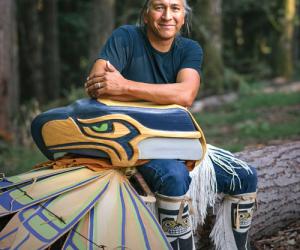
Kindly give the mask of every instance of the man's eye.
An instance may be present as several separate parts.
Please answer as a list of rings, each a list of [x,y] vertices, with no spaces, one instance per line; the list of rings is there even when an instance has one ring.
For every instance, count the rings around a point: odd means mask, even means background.
[[[174,7],[172,8],[173,12],[180,12],[181,10],[182,9],[178,7]]]
[[[162,6],[155,6],[155,8],[154,9],[158,11],[163,11],[164,9],[164,7]]]
[[[108,127],[108,123],[100,123],[102,124],[97,124],[91,127],[95,132],[105,132],[107,131],[109,126]]]

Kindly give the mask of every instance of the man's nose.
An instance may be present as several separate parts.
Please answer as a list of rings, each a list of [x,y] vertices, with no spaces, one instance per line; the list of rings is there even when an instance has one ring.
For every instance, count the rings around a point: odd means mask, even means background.
[[[172,13],[170,8],[166,8],[163,14],[163,18],[167,20],[170,20],[172,17]]]

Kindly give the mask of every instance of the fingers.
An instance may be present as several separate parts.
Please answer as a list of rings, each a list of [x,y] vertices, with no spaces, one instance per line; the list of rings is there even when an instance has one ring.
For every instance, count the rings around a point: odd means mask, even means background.
[[[85,90],[88,95],[93,98],[97,98],[101,96],[98,95],[101,95],[104,91],[103,89],[106,85],[106,83],[102,82],[95,82],[95,83],[88,85],[89,84],[85,83]]]
[[[98,82],[92,85],[89,85],[91,86],[85,88],[88,92],[95,91],[99,89],[104,88],[106,85],[106,83],[102,82]]]
[[[113,65],[108,61],[106,61],[105,72],[96,72],[87,77],[86,81],[84,84],[85,90],[88,95],[93,98],[97,98],[99,97],[104,95],[102,94],[106,94],[107,90],[103,88],[107,86],[108,77],[109,78],[115,77],[115,73],[119,73]]]
[[[106,92],[105,91],[102,87],[101,89],[97,89],[93,91],[88,92],[88,95],[91,97],[97,99],[95,98],[105,97]]]
[[[107,71],[112,72],[117,71],[115,67],[108,61],[106,61],[106,69]]]
[[[101,89],[97,89],[95,94],[96,98],[100,98],[99,97],[104,95],[105,94],[107,93],[105,91],[102,87]]]
[[[115,67],[108,61],[106,61],[105,72],[100,72],[102,73],[96,72],[92,74],[86,79],[85,86],[86,88],[89,87],[94,84],[98,82],[105,82],[107,79],[107,73],[108,75],[110,71],[111,72],[119,73]]]
[[[92,77],[88,77],[86,83],[85,81],[84,87],[87,88],[99,82],[104,82],[106,79],[104,75],[102,74],[100,74],[100,75]]]

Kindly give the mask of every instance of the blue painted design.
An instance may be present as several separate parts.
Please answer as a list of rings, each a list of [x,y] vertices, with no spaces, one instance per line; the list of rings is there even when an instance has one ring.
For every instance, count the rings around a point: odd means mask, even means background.
[[[112,149],[118,156],[120,159],[120,155],[119,153],[116,149],[111,146],[102,143],[86,142],[79,142],[75,143],[69,143],[58,145],[54,145],[50,147],[48,147],[49,152],[55,153],[60,152],[64,152],[67,150],[63,149],[62,150],[58,149],[54,149],[52,148],[61,147],[74,146],[78,146],[82,145],[81,151],[82,149],[83,151],[83,147],[86,146],[90,145],[99,146],[104,146],[104,147]],[[73,149],[73,151],[76,151],[76,149]]]
[[[70,234],[69,234],[65,243],[62,249],[65,250],[66,250],[69,245],[72,249],[77,249],[77,248],[73,241],[74,238],[73,238],[76,232],[76,228],[77,229],[80,222],[78,222],[73,228],[72,230],[71,228]]]
[[[8,179],[3,178],[1,182],[0,180],[0,189],[3,189],[8,187],[12,185],[14,185],[14,183],[10,181],[6,180]]]
[[[125,184],[124,182],[124,186],[127,191],[127,192],[129,195],[134,206],[136,214],[138,218],[139,224],[141,228],[143,235],[145,245],[146,249],[151,249],[149,243],[149,242],[145,228],[140,214],[136,203],[131,193],[128,189],[126,185]]]
[[[122,250],[125,250],[125,239],[126,233],[125,229],[126,221],[126,210],[125,203],[122,190],[121,186],[119,187],[121,203],[122,215],[122,225],[121,238]]]
[[[88,179],[84,181],[80,182],[75,185],[71,186],[52,194],[41,198],[39,199],[32,200],[32,202],[30,202],[24,205],[15,200],[10,196],[10,192],[16,191],[14,190],[10,190],[0,195],[0,203],[7,211],[8,212],[0,213],[0,216],[4,216],[4,215],[13,213],[21,209],[23,209],[27,207],[42,201],[49,198],[57,196],[62,193],[66,192],[77,187],[85,184],[97,178],[99,178],[99,176],[95,176],[93,177]],[[31,184],[27,184],[20,187],[22,188],[27,186]]]
[[[43,247],[45,247],[49,244],[50,244],[66,232],[76,224],[91,208],[104,193],[107,189],[109,185],[109,180],[108,182],[98,195],[75,217],[72,221],[67,224],[66,224],[64,228],[60,228],[58,232],[55,236],[50,239],[47,239],[37,232],[30,226],[29,222],[34,216],[38,216],[42,217],[43,210],[45,210],[44,208],[39,211],[38,213],[36,212],[26,220],[23,224],[26,229],[39,240],[46,243]],[[44,206],[45,207],[50,204],[47,201]],[[54,224],[50,222],[48,224],[52,226]]]
[[[38,211],[45,209],[43,208],[44,207],[50,204],[55,198],[56,197],[52,198],[51,198],[42,204],[43,205],[43,207],[41,206],[38,204],[35,205],[28,208],[26,208],[18,213],[18,214],[20,221],[30,220],[34,215],[34,214],[40,212]],[[28,210],[33,210],[31,209],[35,210],[28,218],[24,217],[24,214],[27,213]]]
[[[94,239],[94,206],[90,211],[89,218],[90,216],[89,232],[89,239],[91,240]],[[87,242],[89,243],[89,250],[93,250],[94,245],[93,244],[91,241]]]
[[[160,225],[155,217],[149,209],[145,204],[143,200],[140,197],[134,188],[132,188],[129,184],[128,186],[138,199],[143,207],[144,207],[149,214],[150,216],[153,220],[153,221],[156,225],[158,229],[166,244],[167,245],[168,245],[170,250],[172,250],[172,246],[171,248],[170,244],[161,227],[161,225]]]
[[[4,235],[1,237],[0,236],[0,241],[1,241],[7,237],[14,233],[19,229],[17,228],[14,229],[8,233]]]
[[[66,153],[70,153],[78,155],[78,157],[83,156],[97,157],[102,158],[109,158],[109,155],[107,153],[97,149],[78,149],[74,150],[70,149],[66,149],[65,151]],[[52,152],[53,154],[58,153],[52,150],[51,152]]]
[[[3,186],[3,188],[14,188],[19,187],[20,189],[20,185],[27,185],[32,183],[32,182],[36,180],[37,181],[43,180],[56,175],[65,174],[65,173],[73,171],[78,170],[78,168],[67,168],[69,169],[64,169],[64,171],[56,172],[54,171],[47,174],[45,174],[41,176],[36,177],[36,179],[30,178],[22,180],[21,180],[18,182],[13,182],[7,181],[7,182],[6,186]],[[49,169],[51,168],[47,167],[45,168],[44,168],[33,171],[31,172],[38,172],[42,170]],[[2,188],[1,185],[1,181],[0,184],[0,189]],[[10,191],[12,190],[8,190],[6,191]]]
[[[98,136],[96,136],[90,135],[85,132],[83,128],[84,127],[90,127],[98,123],[94,123],[87,125],[76,120],[78,127],[81,131],[82,133],[88,137],[89,137],[101,140],[101,139],[106,140],[110,139],[109,140],[118,142],[124,149],[127,153],[128,159],[131,159],[133,155],[133,149],[129,143],[131,140],[140,134],[136,127],[135,127],[127,121],[119,119],[111,119],[111,120],[104,121],[109,125],[109,130],[105,133],[113,132],[113,123],[120,123],[122,124],[129,129],[130,133],[121,137],[117,138],[112,138],[102,137],[100,132]],[[107,146],[108,147],[112,149],[116,152],[116,150],[108,145]],[[89,145],[91,143],[84,143],[82,144],[87,144]],[[103,145],[106,146],[106,145],[104,143]]]
[[[10,212],[4,212],[0,213],[0,217],[1,217],[8,214],[13,213],[15,212],[12,207],[15,204],[19,205],[19,203],[10,196],[10,193],[14,191],[16,189],[10,189],[0,194],[0,205],[5,209],[9,211]],[[24,184],[19,186],[20,189],[24,187],[29,184]]]
[[[117,138],[116,140],[125,150],[128,156],[129,161],[130,160],[134,154],[132,146],[128,143],[131,141],[137,136],[140,134],[136,128],[130,124],[126,123],[125,122],[120,120],[119,122],[126,126],[130,131],[131,133],[120,138]]]
[[[30,233],[28,233],[28,235],[14,248],[17,249],[18,249],[29,239]]]

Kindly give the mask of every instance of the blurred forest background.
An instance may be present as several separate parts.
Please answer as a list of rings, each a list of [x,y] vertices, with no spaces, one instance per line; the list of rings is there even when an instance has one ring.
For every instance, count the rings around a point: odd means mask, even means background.
[[[270,90],[268,94],[262,91],[268,85],[287,85],[300,80],[300,23],[299,19],[300,7],[300,0],[190,0],[189,3],[193,9],[192,30],[190,37],[200,43],[204,50],[203,78],[198,100],[204,99],[209,96],[218,94],[239,93],[239,98],[233,103],[223,105],[217,110],[202,111],[196,114],[210,141],[235,151],[242,150],[246,145],[265,143],[271,140],[289,140],[300,136],[300,92],[278,93]],[[103,44],[115,27],[124,24],[136,24],[144,0],[0,0],[0,169],[13,170],[15,165],[28,165],[42,158],[33,156],[34,149],[30,134],[30,123],[33,117],[42,110],[70,103],[76,99],[84,97],[83,84],[91,66]]]

